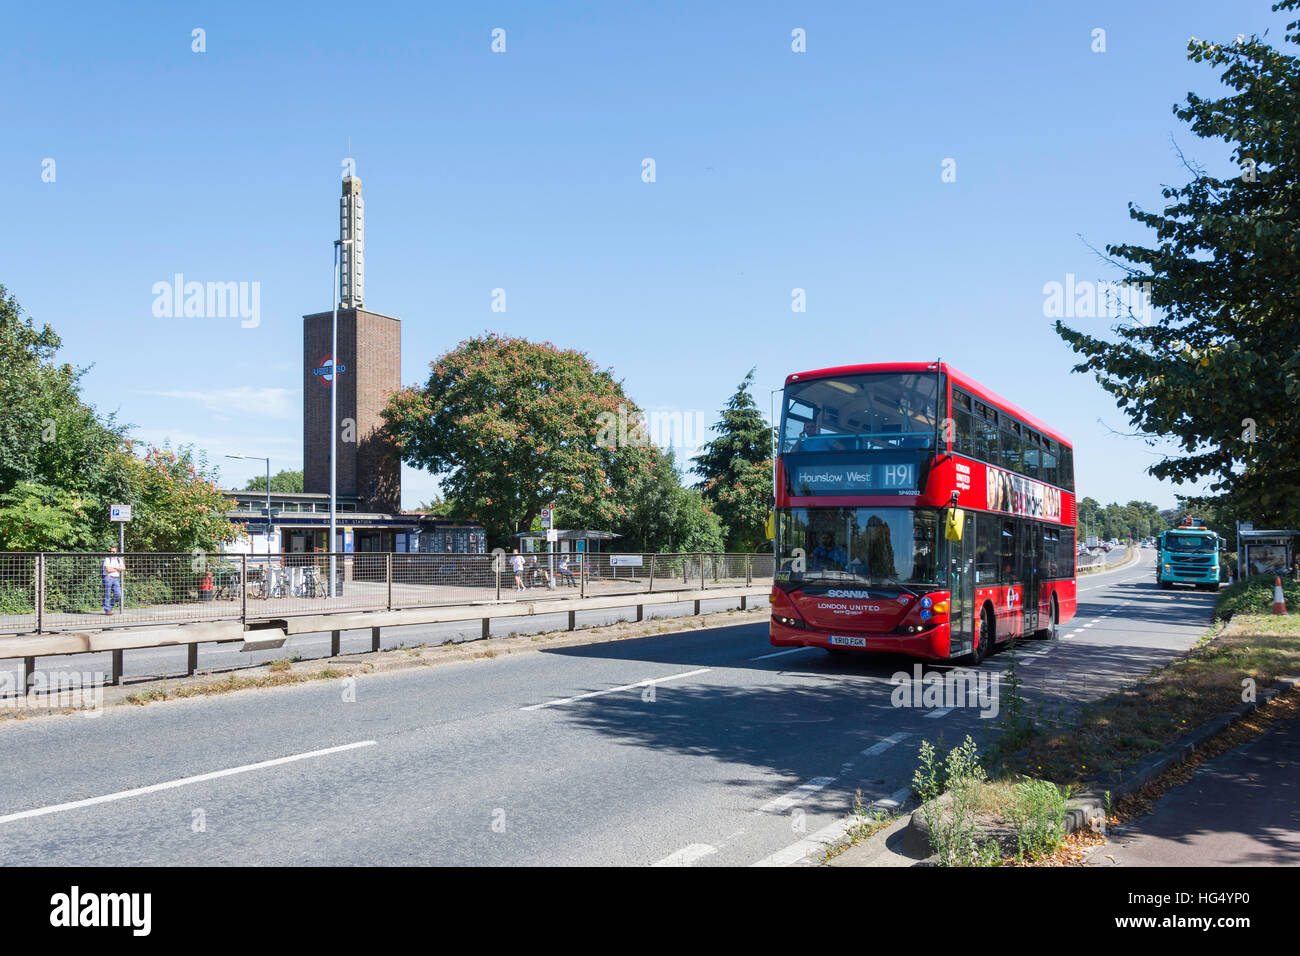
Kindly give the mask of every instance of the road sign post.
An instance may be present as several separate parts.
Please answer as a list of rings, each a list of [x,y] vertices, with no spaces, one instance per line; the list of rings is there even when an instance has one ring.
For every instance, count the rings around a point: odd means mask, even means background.
[[[132,506],[124,504],[112,504],[110,507],[110,521],[115,522],[119,524],[119,553],[124,553],[124,532],[125,524],[132,520]]]
[[[548,545],[548,572],[550,576],[549,580],[551,585],[555,586],[555,552],[558,541],[558,533],[557,529],[549,528],[546,533],[546,538]]]
[[[547,507],[541,509],[540,518],[541,527],[546,531],[546,539],[548,546],[548,564],[549,582],[553,587],[555,583],[554,552],[554,546],[558,541],[558,532],[555,526],[555,502],[551,501]]]

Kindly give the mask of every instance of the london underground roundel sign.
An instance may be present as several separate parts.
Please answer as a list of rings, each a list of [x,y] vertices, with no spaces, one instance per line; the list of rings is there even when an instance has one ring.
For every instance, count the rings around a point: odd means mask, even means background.
[[[326,355],[320,362],[317,367],[313,370],[319,381],[328,386],[333,384],[335,369],[332,355]],[[346,372],[346,365],[340,364],[337,368],[337,372],[341,374]]]

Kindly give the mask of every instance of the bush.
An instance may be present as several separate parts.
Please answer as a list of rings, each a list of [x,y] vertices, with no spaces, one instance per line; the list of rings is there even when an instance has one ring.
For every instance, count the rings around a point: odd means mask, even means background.
[[[124,595],[127,605],[131,607],[145,607],[154,605],[175,603],[176,599],[172,586],[166,581],[156,578],[146,578],[142,580],[126,580],[124,587]]]
[[[1011,805],[1006,814],[1016,831],[1018,858],[1022,860],[1027,857],[1032,860],[1055,852],[1065,835],[1064,821],[1069,792],[1048,781],[1040,780],[1023,780],[1016,786]]]
[[[0,589],[0,614],[13,615],[22,615],[34,613],[34,594],[31,586],[15,585],[2,585]]]
[[[992,841],[980,842],[981,834],[976,824],[979,787],[987,780],[974,742],[968,735],[962,745],[951,750],[940,768],[934,749],[927,741],[923,741],[920,755],[921,765],[914,775],[913,786],[923,798],[945,790],[951,798],[951,804],[945,808],[932,798],[922,804],[921,812],[930,831],[930,841],[937,854],[938,866],[980,866],[996,864],[998,857],[997,845]]]
[[[1272,610],[1276,575],[1258,574],[1249,576],[1219,592],[1215,612],[1217,619],[1226,620],[1239,613],[1266,613]],[[1282,576],[1282,584],[1285,598],[1289,607],[1300,607],[1300,583],[1286,576]]]

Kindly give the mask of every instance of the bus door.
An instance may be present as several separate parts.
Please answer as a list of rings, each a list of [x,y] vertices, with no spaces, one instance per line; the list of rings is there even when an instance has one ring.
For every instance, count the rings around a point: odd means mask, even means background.
[[[1000,549],[1000,567],[999,582],[1002,586],[1002,607],[997,611],[1000,622],[999,632],[1009,639],[1023,635],[1023,613],[1026,601],[1026,579],[1030,556],[1026,552],[1026,545],[1022,522],[1004,519],[1001,524]]]
[[[1022,600],[1023,629],[1021,633],[1027,635],[1037,630],[1040,613],[1040,583],[1043,578],[1043,539],[1041,531],[1033,522],[1026,521],[1021,523],[1023,567],[1022,581],[1024,590]]]
[[[969,652],[973,647],[974,567],[975,559],[975,517],[973,513],[966,513],[960,542],[948,540],[950,601],[950,655],[955,656]]]

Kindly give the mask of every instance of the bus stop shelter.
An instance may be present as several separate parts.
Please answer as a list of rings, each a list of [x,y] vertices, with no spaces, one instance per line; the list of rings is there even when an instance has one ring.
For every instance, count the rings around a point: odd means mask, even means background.
[[[1300,531],[1290,530],[1238,530],[1238,574],[1243,577],[1252,574],[1285,575],[1291,573],[1297,555],[1296,546]]]
[[[559,553],[597,553],[601,551],[604,544],[620,537],[617,533],[588,530],[572,530],[556,529],[556,543],[555,550]],[[522,532],[515,535],[519,542],[521,552],[545,552],[550,550],[547,546],[547,530]]]

